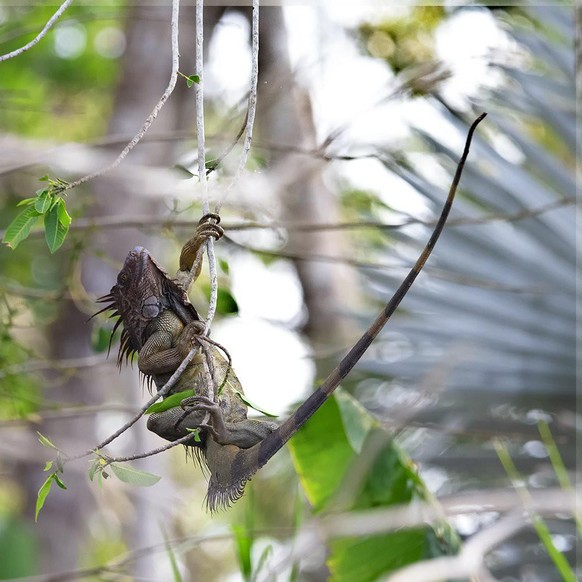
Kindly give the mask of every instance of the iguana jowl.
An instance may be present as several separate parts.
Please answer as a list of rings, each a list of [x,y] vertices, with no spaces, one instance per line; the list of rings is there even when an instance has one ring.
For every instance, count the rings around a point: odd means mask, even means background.
[[[225,373],[232,374],[235,390],[227,386],[216,404],[211,389],[204,380],[202,353],[193,360],[174,387],[172,393],[194,388],[197,396],[186,400],[185,411],[179,406],[149,417],[148,428],[169,441],[186,436],[189,428],[200,428],[201,443],[192,442],[190,446],[199,447],[210,471],[207,503],[211,511],[227,506],[241,497],[246,482],[276,454],[329,397],[362,356],[401,302],[428,259],[441,233],[449,213],[469,150],[471,139],[476,127],[486,114],[482,114],[473,122],[445,204],[431,237],[408,275],[373,323],[325,380],[289,418],[278,427],[272,423],[246,418],[247,409],[236,393],[241,387],[227,363],[217,350],[213,351],[216,383],[222,383]],[[160,388],[178,367],[193,345],[194,337],[202,332],[204,326],[181,285],[170,279],[145,249],[137,246],[128,256],[113,289],[100,301],[111,302],[103,311],[113,308],[124,324],[118,362],[133,352],[138,352],[138,367]],[[218,237],[220,233],[213,224],[202,222],[195,236],[183,247],[180,263],[181,272],[189,269],[200,246],[210,236]]]

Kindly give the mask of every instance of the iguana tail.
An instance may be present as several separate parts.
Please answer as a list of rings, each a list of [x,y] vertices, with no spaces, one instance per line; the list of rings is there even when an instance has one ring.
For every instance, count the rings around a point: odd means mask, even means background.
[[[245,483],[278,452],[330,396],[341,382],[353,368],[363,355],[397,308],[424,266],[434,247],[442,231],[449,214],[469,151],[473,134],[477,126],[487,114],[483,113],[474,121],[469,130],[463,153],[461,157],[445,203],[439,219],[431,236],[415,264],[380,314],[343,359],[318,388],[280,427],[256,445],[248,449],[233,449],[228,468],[224,473],[212,470],[212,477],[209,488],[208,505],[211,511],[230,504],[242,496]]]

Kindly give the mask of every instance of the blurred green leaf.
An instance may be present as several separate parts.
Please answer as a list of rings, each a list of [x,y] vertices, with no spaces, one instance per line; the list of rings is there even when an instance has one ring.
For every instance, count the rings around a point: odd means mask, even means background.
[[[145,487],[152,486],[158,482],[162,477],[146,472],[138,470],[130,466],[126,466],[115,463],[111,463],[110,466],[113,472],[119,480],[132,485]]]
[[[29,205],[15,217],[6,230],[3,241],[6,245],[13,249],[17,247],[19,243],[28,237],[32,228],[37,221],[40,214],[33,205]]]
[[[348,509],[362,509],[410,502],[416,499],[430,499],[430,494],[418,476],[411,461],[379,426],[378,422],[347,394],[340,390],[333,398],[325,403],[314,417],[290,441],[291,454],[302,485],[310,503],[317,513],[335,508]],[[449,532],[448,540],[440,544],[432,543],[436,535],[435,529],[429,526],[372,536],[330,540],[328,562],[334,581],[372,581],[384,574],[423,558],[457,551],[457,542],[454,532],[444,523],[443,528]],[[361,463],[367,451],[374,451],[376,459],[365,468]],[[352,487],[356,483],[355,491],[346,492],[343,487],[349,474]],[[360,475],[354,483],[353,475]]]
[[[34,205],[37,199],[36,197],[29,197],[31,198],[26,198],[19,201],[16,205],[16,207],[31,205]]]
[[[186,80],[188,88],[192,87],[194,83],[199,84],[200,82],[200,76],[195,74],[188,76]]]
[[[231,524],[231,529],[233,536],[235,549],[240,571],[245,581],[251,580],[252,572],[252,560],[251,555],[254,539],[253,535],[244,524],[239,523]]]
[[[576,582],[576,576],[564,555],[557,547],[546,523],[539,515],[530,510],[529,512],[532,523],[536,532],[546,551],[554,563],[562,578],[566,582]],[[531,501],[529,492],[524,484],[526,482],[523,478],[515,465],[510,453],[504,442],[500,438],[495,438],[494,445],[499,459],[513,486],[525,504]]]
[[[66,208],[66,203],[63,198],[59,198],[57,205],[57,210],[59,222],[65,227],[68,228],[72,221],[72,219],[68,212]]]
[[[232,294],[227,290],[222,287],[219,287],[217,295],[217,313],[224,315],[234,314],[238,313],[239,309],[238,305]]]
[[[194,437],[194,441],[199,443],[200,442],[201,442],[200,432],[200,428],[186,428],[187,431],[192,433]]]
[[[181,582],[183,581],[175,554],[166,532],[163,528],[163,537],[166,551],[170,564],[172,570],[173,582]]]
[[[53,197],[51,192],[47,189],[40,191],[37,197],[34,205],[36,210],[39,214],[43,214],[47,212],[51,206],[53,201]]]
[[[53,208],[46,214],[44,219],[45,231],[45,238],[51,254],[53,253],[61,247],[64,241],[68,231],[68,225],[66,226],[61,223],[59,219],[59,215],[58,206],[53,206]]]
[[[167,397],[160,402],[157,402],[150,406],[145,412],[145,414],[159,413],[180,406],[181,402],[186,398],[194,396],[195,394],[193,389],[187,389],[189,390],[182,391],[178,393],[175,393]]]
[[[41,444],[46,447],[51,448],[58,450],[58,449],[48,438],[43,435],[38,431],[37,430],[38,439]]]
[[[230,315],[238,313],[239,309],[237,302],[231,293],[223,286],[219,286],[217,296],[216,313],[223,315]],[[207,282],[200,286],[208,300],[210,299],[210,286]]]
[[[238,395],[245,405],[259,412],[268,417],[277,418],[278,415],[268,412],[252,402],[248,399],[246,395],[239,390],[233,389],[234,392]]]
[[[221,270],[227,275],[228,275],[230,271],[229,263],[226,259],[221,258],[219,259],[218,260],[218,264]]]
[[[50,492],[52,483],[54,479],[55,473],[51,473],[47,478],[42,485],[39,490],[37,496],[35,515],[35,523],[37,520],[39,514],[45,503],[47,497]]]
[[[101,457],[97,457],[91,461],[91,463],[88,474],[90,481],[93,481],[95,475],[99,468],[101,464]]]
[[[57,473],[56,472],[53,474],[53,478],[56,483],[61,489],[66,490],[67,488],[66,486]]]
[[[95,352],[101,353],[109,349],[110,342],[112,329],[110,326],[104,325],[100,325],[95,327],[92,336],[92,347]],[[120,334],[117,330],[115,336],[111,341],[111,345],[113,345]]]

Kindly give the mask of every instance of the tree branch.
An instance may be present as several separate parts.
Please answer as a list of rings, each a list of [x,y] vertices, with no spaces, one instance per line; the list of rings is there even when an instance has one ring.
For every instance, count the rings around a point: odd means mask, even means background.
[[[252,63],[251,70],[251,86],[249,94],[246,120],[245,135],[242,152],[236,172],[234,177],[226,189],[222,198],[216,205],[216,213],[220,212],[221,207],[234,184],[238,182],[246,166],[251,146],[253,130],[256,112],[257,98],[258,74],[259,40],[259,0],[253,0],[252,17],[252,31],[251,54]]]
[[[111,164],[68,184],[64,189],[64,192],[70,190],[110,171],[118,166],[141,140],[157,117],[160,111],[175,88],[179,67],[179,46],[178,42],[179,22],[179,0],[172,0],[171,36],[172,56],[172,69],[168,86],[150,114],[138,132]]]
[[[530,497],[525,499],[512,489],[478,490],[439,498],[432,502],[405,503],[390,507],[348,512],[313,518],[294,535],[294,543],[290,553],[273,565],[268,572],[280,572],[285,566],[299,561],[322,546],[322,540],[350,537],[357,538],[422,527],[459,515],[489,512],[504,512],[516,510],[517,517],[509,520],[501,519],[493,526],[476,534],[467,542],[460,555],[424,561],[422,572],[410,572],[408,568],[414,568],[418,563],[397,572],[407,572],[395,580],[420,582],[426,580],[446,580],[452,578],[467,578],[470,574],[450,575],[459,565],[456,561],[461,554],[466,561],[468,556],[476,563],[461,562],[460,566],[481,568],[483,556],[493,547],[513,534],[528,523],[521,516],[524,511],[534,512],[541,515],[577,515],[576,494],[557,487],[543,490],[530,490]],[[429,565],[438,567],[439,577],[422,578],[431,575],[432,569]]]
[[[258,229],[284,229],[290,232],[314,232],[360,229],[396,230],[410,225],[417,224],[432,226],[436,225],[436,220],[425,220],[409,217],[396,223],[390,223],[369,220],[329,223],[294,223],[274,221],[270,222],[256,222],[250,221],[221,223],[226,231],[242,231]],[[159,227],[171,229],[179,227],[190,228],[196,225],[196,221],[191,219],[179,219],[152,217],[151,215],[135,216],[122,215],[76,219],[71,225],[69,230],[84,230],[94,228],[105,229]],[[448,227],[471,225],[482,225],[498,221],[513,222],[537,216],[564,207],[570,206],[576,203],[576,198],[565,197],[558,200],[529,209],[507,214],[501,213],[492,213],[477,217],[465,217],[453,218],[447,223]],[[4,231],[0,229],[0,237],[4,236]],[[44,235],[40,230],[37,235]]]
[[[47,22],[42,30],[35,38],[25,45],[9,53],[0,56],[0,62],[6,61],[19,55],[27,51],[37,44],[48,32],[69,6],[73,0],[65,0],[53,15]]]
[[[464,544],[458,555],[448,556],[421,561],[400,569],[386,578],[387,582],[408,582],[412,580],[419,582],[438,582],[442,580],[470,578],[477,575],[485,569],[484,559],[487,553],[497,546],[517,533],[527,525],[526,517],[518,510],[503,517],[493,524],[473,536]]]
[[[106,462],[103,468],[108,465],[115,462],[125,462],[150,457],[175,447],[183,444],[185,445],[194,440],[195,440],[195,434],[189,434],[169,443],[146,452],[122,457],[111,457],[107,455],[102,455]]]

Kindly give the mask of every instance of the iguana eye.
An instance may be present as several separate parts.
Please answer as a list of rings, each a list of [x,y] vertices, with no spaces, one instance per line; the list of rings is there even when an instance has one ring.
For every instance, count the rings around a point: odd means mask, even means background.
[[[123,272],[122,272],[120,273],[119,274],[117,280],[119,284],[126,284],[128,280],[128,276],[127,273]]]

